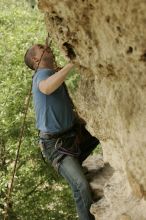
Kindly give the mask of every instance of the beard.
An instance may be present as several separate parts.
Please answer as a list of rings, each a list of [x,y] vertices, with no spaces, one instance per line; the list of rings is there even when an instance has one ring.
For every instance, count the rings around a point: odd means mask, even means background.
[[[55,67],[55,59],[51,56],[44,56],[43,58],[43,62],[48,66],[53,67]]]

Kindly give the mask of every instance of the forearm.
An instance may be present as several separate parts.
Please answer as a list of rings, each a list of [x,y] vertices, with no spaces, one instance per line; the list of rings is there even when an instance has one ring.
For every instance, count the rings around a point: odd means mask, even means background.
[[[56,90],[64,81],[70,70],[72,69],[73,65],[72,63],[69,63],[66,65],[60,70],[51,76],[47,78],[47,79],[40,82],[39,87],[40,91],[44,93],[49,95],[50,94]]]

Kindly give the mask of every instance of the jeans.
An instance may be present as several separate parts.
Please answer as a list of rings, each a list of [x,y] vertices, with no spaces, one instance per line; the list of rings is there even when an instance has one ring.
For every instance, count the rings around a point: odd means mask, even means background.
[[[77,159],[71,156],[66,156],[60,163],[59,169],[59,173],[64,177],[69,184],[72,190],[78,214],[80,220],[95,220],[94,216],[90,213],[90,207],[92,203],[92,199],[91,197],[89,185],[84,175],[83,170],[80,164]]]
[[[55,147],[57,139],[55,138],[50,138],[45,135],[45,134],[41,134],[43,135],[40,135],[40,144],[43,155],[46,159],[47,160],[51,162],[55,169],[57,168],[58,173],[64,177],[70,186],[72,190],[78,214],[80,220],[95,220],[94,216],[90,213],[90,207],[92,203],[93,202],[91,197],[90,188],[83,171],[81,164],[83,160],[87,157],[99,141],[94,138],[91,147],[90,144],[88,149],[86,145],[89,143],[85,143],[85,149],[81,156],[77,158],[75,156],[67,155],[62,154],[64,153],[59,152],[59,149]],[[71,144],[72,145],[69,140],[73,143],[74,143],[76,133],[72,132],[68,132],[65,136],[65,140],[63,137],[62,142],[63,146],[69,145],[68,148]],[[57,158],[57,162],[55,162],[55,166],[53,160],[54,162]],[[84,146],[80,146],[82,147],[81,150]]]

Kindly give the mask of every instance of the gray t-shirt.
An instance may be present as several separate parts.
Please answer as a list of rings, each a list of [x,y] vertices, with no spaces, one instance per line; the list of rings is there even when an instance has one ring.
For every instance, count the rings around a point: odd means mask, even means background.
[[[36,118],[36,126],[40,131],[47,132],[53,134],[57,133],[62,132],[73,126],[74,120],[74,114],[72,108],[72,106],[67,94],[63,85],[62,84],[59,88],[49,95],[46,95],[41,92],[38,87],[40,81],[45,79],[52,75],[54,71],[50,69],[39,69],[33,78],[33,89],[32,87],[34,105]]]

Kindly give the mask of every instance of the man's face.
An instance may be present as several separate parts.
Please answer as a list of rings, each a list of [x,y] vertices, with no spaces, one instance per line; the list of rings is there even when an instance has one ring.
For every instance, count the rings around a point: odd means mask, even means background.
[[[54,57],[49,47],[45,47],[44,45],[38,45],[40,44],[34,46],[35,52],[35,57],[39,60],[42,58],[44,60],[50,59],[48,60],[53,61]]]

